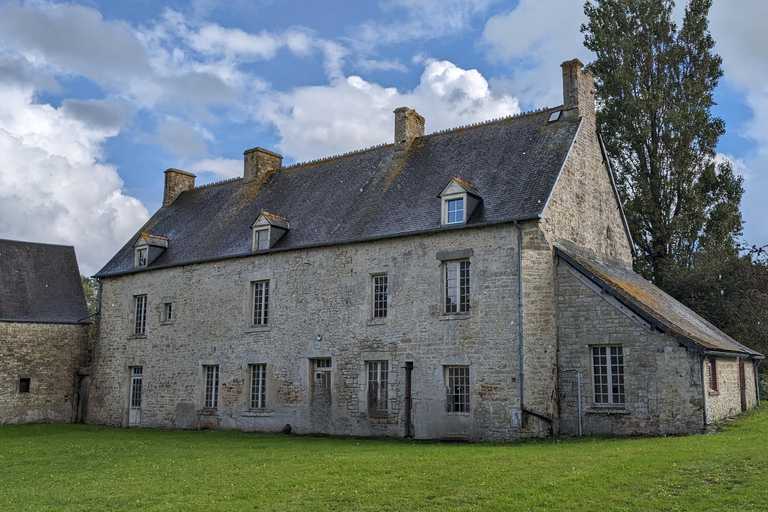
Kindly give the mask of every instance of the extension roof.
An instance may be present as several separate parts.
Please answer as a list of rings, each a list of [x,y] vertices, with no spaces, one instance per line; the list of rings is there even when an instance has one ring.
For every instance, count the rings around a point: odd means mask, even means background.
[[[629,269],[602,263],[588,257],[576,254],[572,251],[566,252],[560,248],[555,248],[556,254],[602,289],[602,293],[612,296],[653,327],[663,332],[669,332],[692,351],[703,353],[719,353],[763,359],[762,355],[739,343],[700,316],[654,285]]]
[[[473,184],[482,200],[465,227],[537,218],[541,215],[579,128],[579,120],[564,120],[548,123],[549,114],[563,108],[558,107],[415,138],[403,159],[394,159],[394,146],[390,144],[276,170],[262,183],[244,187],[240,178],[185,191],[169,206],[160,208],[96,276],[101,277],[211,260],[252,254],[252,233],[249,228],[262,211],[276,212],[290,220],[290,229],[269,251],[345,243],[449,229],[440,225],[441,199],[437,196],[455,175]],[[132,243],[142,231],[167,237],[170,246],[146,268],[135,269]]]
[[[4,240],[0,240],[0,321],[51,323],[77,323],[88,324],[90,321],[74,248],[70,246],[53,245]]]

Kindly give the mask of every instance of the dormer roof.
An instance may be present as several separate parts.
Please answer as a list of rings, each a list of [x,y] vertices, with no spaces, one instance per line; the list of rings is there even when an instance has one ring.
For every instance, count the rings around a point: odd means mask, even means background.
[[[141,232],[136,239],[132,247],[145,246],[143,245],[164,248],[168,248],[169,244],[169,238],[157,235],[151,235],[145,232]]]
[[[252,229],[255,228],[268,225],[282,228],[287,230],[290,229],[290,226],[287,218],[279,215],[267,212],[262,210],[257,218],[251,226]]]
[[[475,185],[471,182],[453,174],[450,181],[438,196],[440,197],[465,192],[473,195],[479,198],[481,197]]]

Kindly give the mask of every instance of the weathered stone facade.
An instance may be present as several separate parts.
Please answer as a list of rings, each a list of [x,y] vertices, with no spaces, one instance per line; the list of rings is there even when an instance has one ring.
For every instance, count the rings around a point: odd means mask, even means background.
[[[76,374],[85,362],[88,325],[44,323],[0,322],[0,359],[2,366],[0,373],[0,424],[44,423],[53,422],[71,422],[75,417]],[[29,379],[29,391],[20,392],[20,379]]]
[[[726,357],[708,356],[704,364],[704,370],[706,379],[705,384],[707,391],[705,398],[707,409],[707,420],[712,422],[737,414],[745,410],[753,408],[758,405],[755,384],[755,368],[752,360],[733,357]],[[710,380],[710,359],[716,359],[716,382],[717,389],[713,389]],[[740,378],[740,372],[744,373],[743,378]],[[743,366],[740,371],[739,367],[740,362]]]

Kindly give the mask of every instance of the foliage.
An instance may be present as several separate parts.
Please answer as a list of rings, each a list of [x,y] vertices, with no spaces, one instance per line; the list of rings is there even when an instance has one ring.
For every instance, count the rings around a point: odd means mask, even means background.
[[[584,5],[589,21],[581,29],[585,36],[585,46],[597,55],[590,67],[597,75],[596,94],[600,107],[597,119],[617,180],[632,235],[640,250],[635,268],[663,289],[667,289],[667,275],[676,272],[675,267],[689,267],[700,249],[734,247],[742,225],[739,207],[743,190],[741,177],[735,175],[730,163],[716,161],[715,148],[719,137],[724,131],[724,121],[709,114],[713,103],[712,93],[722,75],[721,58],[712,52],[715,43],[708,30],[708,13],[712,0],[690,0],[681,29],[671,20],[673,0],[590,0]]]
[[[727,510],[762,509],[768,501],[768,452],[760,450],[768,425],[768,412],[758,412],[740,421],[727,423],[721,433],[688,437],[609,439],[598,437],[549,439],[514,445],[412,443],[396,440],[285,436],[236,432],[117,429],[78,425],[0,426],[0,510],[127,510],[237,510],[248,509],[289,510],[462,510],[478,508],[488,510]]]
[[[93,348],[97,334],[99,317],[95,314],[97,310],[98,302],[98,280],[81,275],[81,279],[84,292],[89,313],[91,316],[91,322],[88,332],[88,337],[87,360],[86,364],[90,364],[92,360]]]

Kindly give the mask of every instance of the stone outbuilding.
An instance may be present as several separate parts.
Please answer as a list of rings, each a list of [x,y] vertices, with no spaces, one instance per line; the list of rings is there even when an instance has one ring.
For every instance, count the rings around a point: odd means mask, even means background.
[[[79,403],[79,378],[77,373],[85,362],[90,320],[74,248],[67,246],[0,240],[0,424],[40,423],[47,422],[70,422],[76,420]]]
[[[289,423],[294,432],[488,441],[504,441],[553,433],[696,433],[712,421],[757,405],[756,366],[762,356],[735,341],[631,271],[633,245],[595,121],[594,80],[576,59],[562,64],[564,105],[426,135],[424,118],[409,108],[396,109],[393,143],[285,168],[281,155],[259,147],[244,152],[244,177],[195,188],[194,175],[175,169],[166,170],[164,204],[97,274],[102,283],[100,333],[96,342],[89,421],[106,425],[280,431]]]

